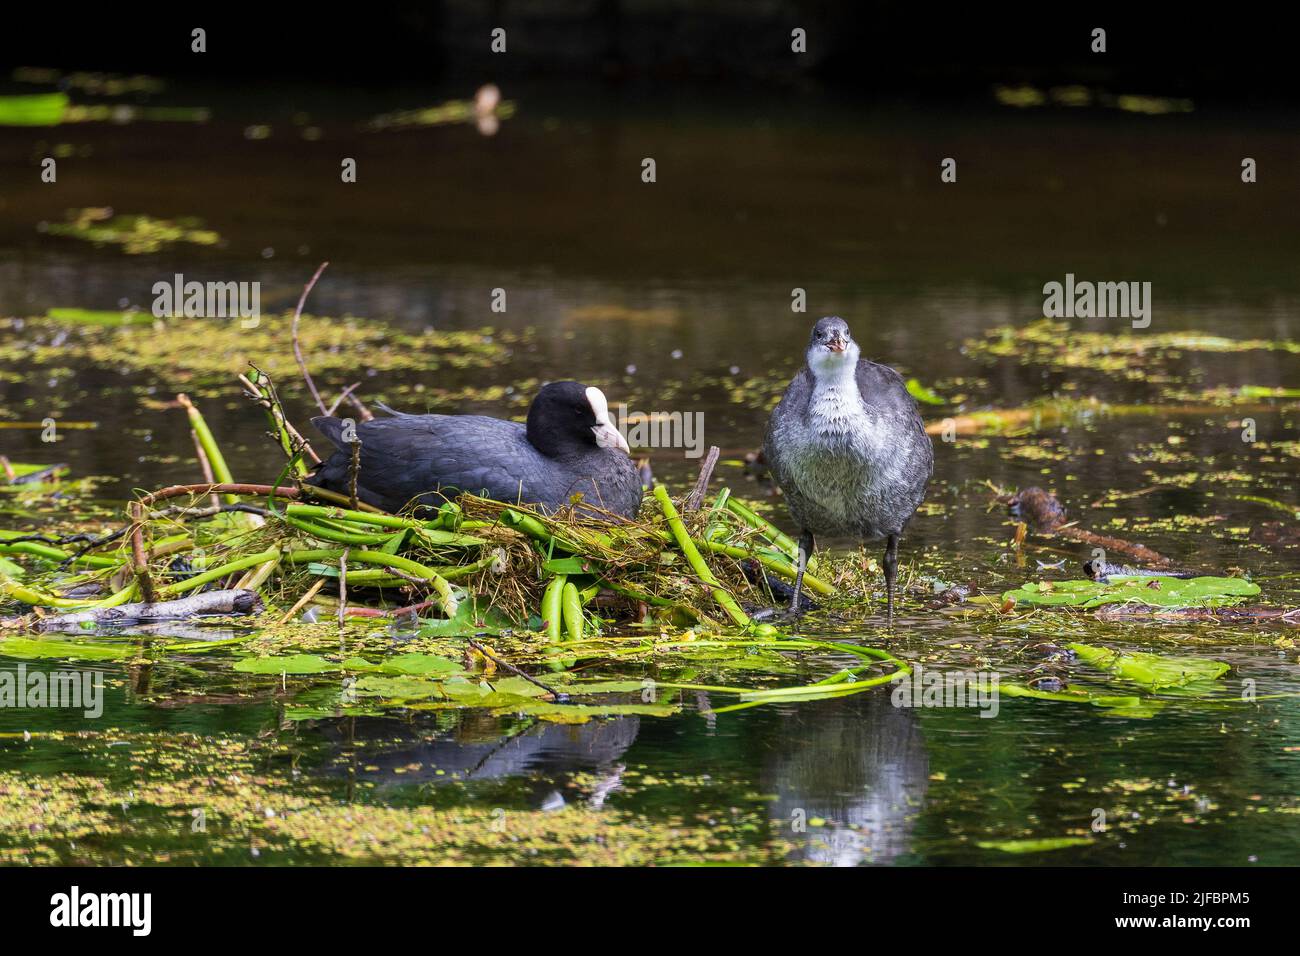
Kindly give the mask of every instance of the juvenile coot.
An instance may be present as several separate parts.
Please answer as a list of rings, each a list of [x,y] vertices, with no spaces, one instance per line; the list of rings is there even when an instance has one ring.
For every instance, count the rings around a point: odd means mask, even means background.
[[[641,478],[628,452],[627,443],[609,419],[607,400],[600,389],[569,380],[545,385],[531,403],[526,424],[473,415],[413,415],[388,411],[391,416],[356,425],[361,451],[357,482],[357,498],[393,513],[415,505],[436,507],[464,492],[512,503],[534,504],[553,511],[569,503],[572,496],[581,492],[583,502],[625,517],[635,517],[642,498]],[[307,482],[350,495],[351,446],[344,436],[343,419],[317,416],[312,423],[339,449],[319,466]]]
[[[922,500],[933,469],[933,449],[916,406],[897,371],[862,358],[845,322],[840,317],[824,317],[815,324],[806,354],[807,364],[793,379],[770,419],[764,450],[772,475],[783,492],[790,514],[801,530],[797,579],[790,611],[798,613],[803,573],[817,535],[855,536],[865,540],[886,539],[884,559],[888,612],[892,620],[899,536]]]

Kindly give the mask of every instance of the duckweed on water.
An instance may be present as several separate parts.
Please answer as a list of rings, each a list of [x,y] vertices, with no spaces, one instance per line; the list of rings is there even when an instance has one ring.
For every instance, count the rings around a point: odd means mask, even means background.
[[[96,313],[94,323],[57,309],[48,316],[22,319],[0,317],[0,329],[6,333],[0,348],[0,361],[19,367],[63,367],[71,358],[124,372],[152,374],[167,368],[169,381],[178,385],[226,383],[233,369],[245,368],[252,362],[271,375],[296,376],[290,333],[293,313],[263,314],[255,327],[245,328],[239,319],[195,318],[148,318],[148,325],[141,324],[141,312],[118,313],[121,321],[111,321],[112,313]],[[311,353],[319,377],[356,376],[359,371],[467,369],[490,367],[522,340],[519,335],[488,328],[474,330],[405,332],[365,318],[303,316],[298,334],[303,348]]]
[[[1046,318],[1020,327],[999,327],[988,330],[982,338],[966,340],[963,348],[974,357],[986,359],[1013,358],[1023,364],[1044,365],[1061,369],[1082,368],[1122,373],[1124,377],[1139,379],[1151,375],[1153,363],[1160,364],[1186,352],[1221,353],[1272,351],[1300,354],[1300,343],[1288,340],[1236,339],[1192,331],[1133,334],[1129,332],[1108,333],[1088,331],[1071,326],[1068,322]],[[1241,397],[1261,397],[1258,393],[1248,392]]]
[[[780,853],[767,845],[769,827],[761,800],[753,799],[726,816],[677,815],[653,819],[631,810],[592,805],[579,799],[595,785],[575,779],[571,802],[558,809],[537,810],[500,798],[462,796],[457,806],[393,806],[370,802],[364,791],[350,799],[341,786],[266,768],[266,746],[225,736],[109,732],[85,733],[20,744],[31,753],[42,747],[78,746],[105,769],[100,775],[0,772],[0,860],[10,864],[276,863],[288,859],[321,863],[432,865],[487,865],[525,862],[588,865],[652,865],[763,862]],[[695,783],[661,779],[659,786],[690,789]],[[132,835],[125,843],[113,839],[129,821]]]
[[[66,236],[99,245],[119,246],[128,255],[155,253],[178,242],[204,246],[214,246],[221,241],[219,233],[203,228],[202,220],[195,217],[178,218],[174,220],[158,219],[142,214],[115,214],[111,208],[91,207],[70,212],[67,222],[45,224],[44,231],[57,236]]]

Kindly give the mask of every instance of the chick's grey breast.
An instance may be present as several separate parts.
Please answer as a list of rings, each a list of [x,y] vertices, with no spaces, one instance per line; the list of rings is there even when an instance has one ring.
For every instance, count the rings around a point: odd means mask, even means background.
[[[869,540],[900,533],[924,497],[933,469],[933,449],[920,415],[900,375],[892,368],[862,359],[846,388],[818,388],[813,374],[806,366],[792,381],[770,419],[764,447],[766,459],[796,524],[815,535],[856,536]]]

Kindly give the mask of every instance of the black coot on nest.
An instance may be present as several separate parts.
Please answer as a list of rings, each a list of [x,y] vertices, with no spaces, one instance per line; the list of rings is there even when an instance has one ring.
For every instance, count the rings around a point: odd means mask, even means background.
[[[933,468],[933,449],[916,405],[897,371],[862,358],[845,322],[838,317],[825,317],[815,324],[806,354],[808,363],[794,378],[771,417],[764,447],[765,458],[801,533],[797,580],[791,610],[798,613],[803,573],[817,535],[851,536],[866,540],[886,539],[884,559],[889,614],[892,620],[899,536],[923,499]]]
[[[536,505],[551,512],[569,503],[573,495],[581,493],[583,502],[624,517],[635,517],[642,499],[641,481],[624,439],[609,419],[607,400],[600,390],[571,380],[546,384],[532,401],[525,424],[476,415],[412,415],[388,411],[391,416],[356,425],[355,434],[361,445],[357,498],[391,512],[419,506],[436,507],[464,492],[506,502]],[[352,453],[343,418],[317,417],[312,422],[339,449],[317,468],[308,483],[350,495]]]

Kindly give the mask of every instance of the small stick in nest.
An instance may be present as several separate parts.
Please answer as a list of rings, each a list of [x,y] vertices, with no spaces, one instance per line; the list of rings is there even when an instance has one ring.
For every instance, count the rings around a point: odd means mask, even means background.
[[[197,459],[204,478],[209,484],[215,484],[215,479],[209,458],[204,450],[197,431],[191,428],[191,435],[194,445]],[[210,500],[212,507],[219,507],[220,499],[218,495],[212,493]]]
[[[326,261],[321,263],[312,277],[303,290],[295,309],[291,327],[292,343],[295,359],[312,396],[322,413],[328,414],[328,410],[308,370],[301,348],[299,338],[299,325],[302,311],[305,305],[306,300],[321,275],[329,263]]]
[[[685,501],[683,507],[683,511],[696,511],[702,506],[712,475],[720,456],[720,448],[716,446],[710,446],[701,468],[694,488]]]
[[[347,562],[350,552],[350,547],[345,547],[340,557],[339,568],[339,592],[338,623],[341,634],[344,628],[347,608],[347,584],[346,580],[347,570]]]
[[[250,362],[250,367],[259,380],[256,384],[244,374],[237,376],[247,396],[265,409],[276,431],[280,433],[271,436],[290,458],[301,451],[313,464],[319,464],[321,459],[307,440],[288,419],[273,381],[267,373]]]
[[[285,625],[300,609],[310,602],[323,587],[326,582],[326,578],[322,577],[317,580],[277,622],[277,626]]]
[[[359,510],[358,487],[358,476],[361,460],[361,449],[362,443],[359,438],[354,438],[351,442],[351,458],[349,472],[349,494],[352,510]]]
[[[356,382],[346,388],[329,408],[327,414],[333,416],[342,402],[348,399],[351,395],[362,383]]]

